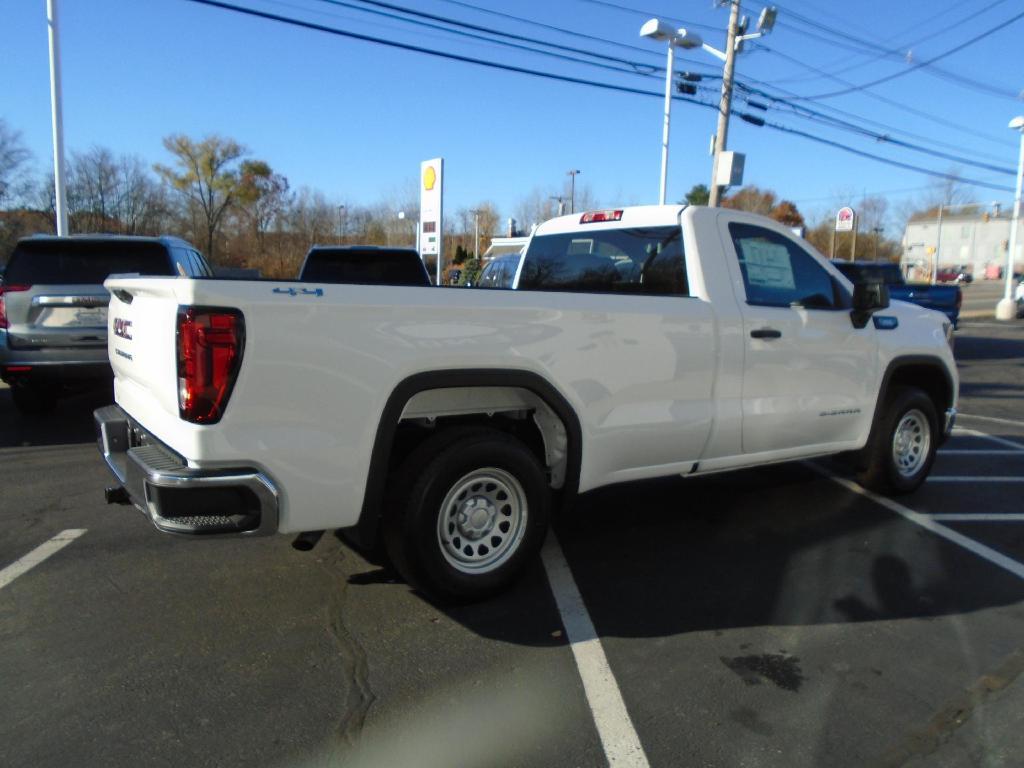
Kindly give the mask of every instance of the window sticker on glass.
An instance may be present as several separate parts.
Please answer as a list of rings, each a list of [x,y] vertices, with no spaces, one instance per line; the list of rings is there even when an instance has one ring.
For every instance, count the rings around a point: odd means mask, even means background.
[[[587,254],[593,253],[594,239],[573,239],[568,250],[568,255]]]
[[[795,288],[794,272],[786,245],[751,239],[742,239],[739,244],[745,264],[748,283],[752,285],[775,289],[791,290]]]

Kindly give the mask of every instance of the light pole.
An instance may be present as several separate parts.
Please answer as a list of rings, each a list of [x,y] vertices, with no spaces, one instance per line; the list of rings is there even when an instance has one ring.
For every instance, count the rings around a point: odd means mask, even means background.
[[[577,169],[573,170],[569,170],[567,173],[571,179],[570,206],[570,214],[574,212],[574,198],[575,180],[575,176],[583,172],[580,170]]]
[[[345,227],[346,205],[338,205],[339,219],[339,241],[344,245],[345,233]]]
[[[65,187],[64,149],[60,60],[59,49],[58,18],[57,0],[47,0],[47,13],[49,45],[51,101],[55,186],[55,199],[57,231],[58,236],[68,235],[68,224],[67,201]]]
[[[674,66],[674,51],[676,47],[687,49],[701,46],[703,42],[699,35],[689,32],[684,28],[675,29],[668,23],[655,18],[645,22],[640,31],[640,35],[649,39],[667,42],[667,54],[663,128],[661,152],[661,168],[659,194],[659,204],[664,205],[666,201],[667,174],[670,128],[673,72]]]
[[[1020,133],[1020,144],[1017,179],[1008,249],[1004,296],[996,305],[996,319],[1003,320],[1012,320],[1016,317],[1015,304],[1013,298],[1013,274],[1022,192],[1022,182],[1024,182],[1024,116],[1018,116],[1011,120],[1008,127]]]
[[[474,260],[479,261],[479,209],[473,209],[471,212],[474,218]]]

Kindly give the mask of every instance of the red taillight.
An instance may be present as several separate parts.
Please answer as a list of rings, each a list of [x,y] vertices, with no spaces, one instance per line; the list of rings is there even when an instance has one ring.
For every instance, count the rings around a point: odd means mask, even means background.
[[[244,344],[244,319],[238,310],[200,307],[181,307],[177,319],[177,362],[179,401],[179,412],[182,419],[199,424],[210,424],[219,421],[229,398],[239,370]]]
[[[9,328],[9,322],[6,315],[6,309],[4,295],[6,293],[21,292],[29,290],[32,287],[29,285],[0,285],[0,329],[5,329]]]
[[[582,214],[580,220],[580,224],[619,221],[621,220],[623,213],[623,209],[613,209],[615,210],[592,211]]]

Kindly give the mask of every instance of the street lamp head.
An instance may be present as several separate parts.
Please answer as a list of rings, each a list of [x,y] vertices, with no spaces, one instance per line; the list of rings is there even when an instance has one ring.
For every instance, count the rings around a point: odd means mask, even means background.
[[[758,21],[757,28],[758,32],[765,34],[769,33],[774,27],[777,15],[777,8],[773,6],[763,8]]]
[[[640,36],[656,40],[670,40],[675,34],[675,29],[668,23],[656,18],[648,20],[641,28]]]
[[[1008,127],[1012,129],[1024,131],[1024,116],[1017,116],[1010,121]]]
[[[655,18],[645,22],[640,31],[640,36],[649,38],[654,40],[665,41],[674,46],[682,48],[693,48],[700,47],[703,43],[702,38],[695,33],[688,32],[685,28],[676,29],[670,24],[659,19]]]

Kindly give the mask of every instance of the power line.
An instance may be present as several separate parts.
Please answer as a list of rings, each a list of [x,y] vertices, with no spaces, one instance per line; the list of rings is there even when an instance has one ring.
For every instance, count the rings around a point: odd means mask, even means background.
[[[649,48],[645,48],[576,31],[492,9],[459,0],[441,0],[441,1],[482,13],[499,17],[579,38],[585,39],[635,51],[645,55],[661,57],[657,52]]]
[[[658,17],[684,26],[687,28],[698,28],[717,32],[721,32],[721,28],[711,25],[669,17],[656,11],[645,10],[626,6],[605,0],[579,0],[594,5],[602,6],[628,13],[635,16],[639,16]]]
[[[1006,139],[997,137],[978,131],[976,127],[966,126],[929,112],[912,107],[904,103],[870,91],[864,91],[862,95],[908,113],[928,120],[976,139],[980,138],[1003,147],[1013,145]],[[963,150],[960,146],[952,145],[879,122],[841,109],[832,105],[822,103],[820,107],[864,122],[871,123],[884,129],[951,148]],[[813,71],[821,71],[795,58],[762,44],[757,47]],[[790,100],[797,100],[801,98],[799,94],[768,82],[747,76],[747,80],[758,83],[765,87],[776,88],[786,94]],[[832,75],[821,73],[826,77],[842,84],[853,85],[847,81]],[[997,159],[993,156],[973,151],[977,155]],[[771,99],[768,94],[761,93]]]
[[[440,22],[465,29],[505,37],[511,39],[535,44],[539,42],[547,46],[560,50],[606,60],[634,67],[646,68],[652,71],[658,71],[655,67],[628,60],[602,54],[598,54],[588,50],[556,43],[538,41],[534,38],[509,32],[504,32],[483,26],[386,2],[382,0],[358,0],[363,4],[400,12],[416,17]],[[339,4],[339,0],[318,0],[332,4]]]
[[[903,43],[896,49],[877,46],[878,53],[873,54],[867,59],[830,72],[822,71],[842,62],[824,65],[821,69],[812,69],[818,74],[794,78],[781,79],[776,82],[801,82],[823,78],[830,78],[868,65],[883,58],[893,58],[900,61],[908,61],[915,46],[956,29],[1002,4],[1008,0],[995,0],[984,7],[973,12],[969,15],[947,25],[942,29],[911,41]],[[929,74],[981,91],[997,96],[1016,97],[1011,89],[997,87],[930,63],[925,70]],[[929,19],[930,22],[963,6],[958,1]],[[818,28],[829,31],[842,40],[844,34],[817,24]],[[804,30],[794,28],[795,32],[803,34]],[[916,27],[911,27],[899,34],[912,30]]]
[[[623,73],[657,76],[658,68],[650,65],[647,72],[637,71],[644,66],[633,61],[629,68],[602,63],[554,52],[474,33],[463,29],[455,29],[426,21],[415,21],[419,26],[489,43],[572,62]],[[320,2],[408,23],[413,20],[398,14],[372,8],[366,8],[344,0],[319,0]],[[487,34],[525,39],[492,30]],[[417,12],[402,9],[402,13],[421,15]],[[612,57],[595,56],[614,61],[623,61]],[[542,45],[553,45],[540,41],[534,41]],[[587,52],[588,57],[596,54]],[[401,6],[388,6],[396,8]],[[563,46],[553,46],[559,48]]]
[[[529,75],[562,82],[599,88],[612,91],[662,98],[662,93],[554,73],[540,70],[500,63],[386,39],[236,5],[218,0],[185,0],[192,3],[213,7],[280,23],[361,41],[449,60],[474,64],[493,69]],[[1011,188],[916,166],[850,147],[841,143],[776,123],[763,122],[766,127],[798,136],[886,164],[943,179],[956,180],[973,185],[1009,192]],[[719,106],[712,103],[680,96],[673,96],[675,100],[687,102],[718,111]],[[738,112],[736,116],[761,120],[756,116]]]
[[[819,94],[797,97],[803,100],[812,100],[832,97],[866,89],[904,76],[960,51],[1004,29],[1013,23],[1024,17],[1024,10],[997,25],[931,58],[914,63],[905,69],[863,84],[855,85],[845,89]]]

